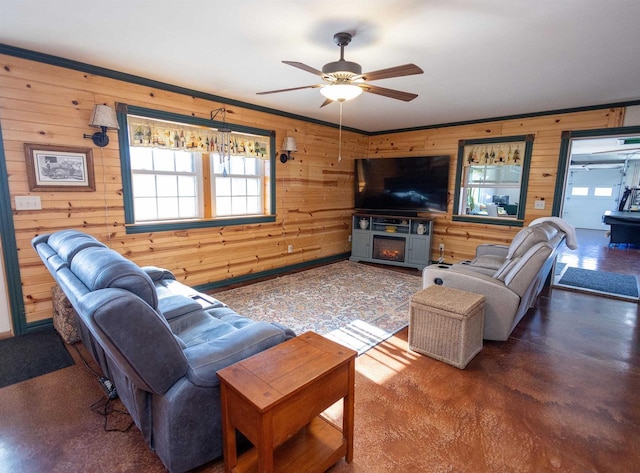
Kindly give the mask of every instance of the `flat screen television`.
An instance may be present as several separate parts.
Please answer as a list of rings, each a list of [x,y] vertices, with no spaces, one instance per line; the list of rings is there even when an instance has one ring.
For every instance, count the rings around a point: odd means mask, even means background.
[[[450,156],[426,156],[422,157],[355,159],[355,208],[359,211],[367,211],[388,214],[415,215],[419,212],[443,212],[447,210],[449,172]]]

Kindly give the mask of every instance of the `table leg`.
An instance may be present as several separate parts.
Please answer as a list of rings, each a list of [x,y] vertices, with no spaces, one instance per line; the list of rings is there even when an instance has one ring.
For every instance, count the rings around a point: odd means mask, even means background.
[[[353,458],[354,417],[354,396],[355,388],[354,390],[355,380],[355,359],[351,359],[349,363],[348,390],[348,394],[343,401],[343,435],[345,436],[347,443],[347,450],[345,459],[347,463],[352,462]]]
[[[231,423],[229,416],[229,412],[227,398],[227,389],[225,384],[221,383],[220,387],[221,393],[222,419],[223,447],[223,454],[225,470],[225,473],[230,473],[237,463],[237,452],[235,428]]]

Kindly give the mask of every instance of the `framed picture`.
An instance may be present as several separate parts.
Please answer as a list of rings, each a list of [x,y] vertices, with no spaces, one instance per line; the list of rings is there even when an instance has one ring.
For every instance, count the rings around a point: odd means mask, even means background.
[[[30,190],[35,191],[95,191],[95,185],[92,152],[92,148],[82,148],[29,143],[25,143],[24,147],[26,156],[27,172]]]

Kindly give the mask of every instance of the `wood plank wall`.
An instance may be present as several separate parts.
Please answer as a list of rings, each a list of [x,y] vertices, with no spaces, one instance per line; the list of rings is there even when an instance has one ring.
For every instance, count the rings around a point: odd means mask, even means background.
[[[127,235],[125,231],[118,143],[113,132],[108,147],[94,149],[96,192],[29,192],[23,143],[40,143],[71,146],[92,146],[91,141],[83,138],[83,134],[93,132],[87,124],[95,104],[119,102],[205,118],[224,104],[0,54],[0,122],[2,129],[27,323],[37,322],[51,317],[51,288],[53,280],[30,245],[33,236],[67,228],[79,229],[91,234],[138,264],[162,266],[172,271],[179,280],[191,285],[199,285],[318,259],[348,252],[353,198],[353,159],[359,157],[388,157],[448,154],[452,156],[450,188],[453,192],[458,139],[535,134],[529,191],[526,206],[526,220],[551,214],[561,131],[621,126],[624,109],[602,110],[372,136],[350,132],[343,132],[342,162],[338,162],[338,132],[335,128],[234,106],[227,121],[276,131],[277,149],[286,134],[293,134],[299,150],[288,164],[277,163],[277,215],[275,223]],[[438,243],[445,242],[446,261],[451,262],[470,257],[478,243],[489,242],[507,243],[519,228],[451,222],[452,192],[448,213],[435,215],[432,257],[436,259]],[[14,196],[40,195],[43,209],[36,211],[16,211]],[[533,210],[533,200],[544,197],[548,204],[544,211]],[[288,244],[293,245],[293,253],[287,254]]]

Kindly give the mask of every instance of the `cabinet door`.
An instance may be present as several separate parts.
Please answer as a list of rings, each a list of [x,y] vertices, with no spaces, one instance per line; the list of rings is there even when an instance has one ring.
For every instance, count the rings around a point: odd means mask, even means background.
[[[430,252],[430,236],[413,235],[408,238],[408,250],[407,263],[414,265],[418,265],[425,266],[429,264]]]
[[[368,230],[360,230],[354,229],[352,233],[352,249],[351,253],[352,257],[361,258],[371,258],[370,242],[371,234]]]

